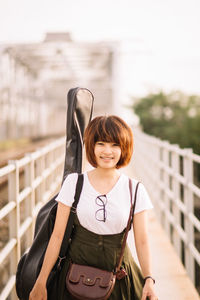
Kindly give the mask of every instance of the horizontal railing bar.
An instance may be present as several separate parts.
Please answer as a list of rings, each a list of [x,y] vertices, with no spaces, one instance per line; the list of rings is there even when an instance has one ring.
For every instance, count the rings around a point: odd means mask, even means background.
[[[34,206],[33,211],[33,216],[36,217],[39,211],[42,207],[44,204],[42,201],[40,201]]]
[[[44,202],[46,202],[50,199],[51,195],[51,191],[48,191],[44,193],[44,199],[43,197]]]
[[[11,238],[4,248],[1,250],[0,255],[0,266],[2,263],[10,253],[13,249],[17,243],[16,239],[12,238],[12,240]]]
[[[12,275],[9,279],[7,283],[2,291],[0,295],[0,300],[4,300],[7,299],[7,298],[15,285],[15,280],[16,276],[14,275]]]
[[[60,140],[52,142],[52,143],[47,146],[29,154],[31,154],[31,156],[28,155],[18,160],[17,160],[19,168],[21,168],[28,164],[31,160],[35,160],[41,157],[42,156],[44,156],[50,152],[53,151],[59,147],[64,146],[64,144],[65,138],[61,138]],[[0,177],[7,175],[15,170],[15,165],[10,161],[9,165],[6,166],[0,169]]]
[[[186,215],[187,214],[187,210],[186,206],[180,199],[176,198],[175,200],[174,198],[174,202],[181,212],[182,212]]]
[[[184,242],[186,245],[187,243],[187,239],[188,241],[187,235],[185,231],[183,229],[179,224],[175,224],[175,228],[178,234]]]
[[[32,185],[32,186],[34,190],[41,184],[44,179],[42,176],[39,176],[33,180]]]
[[[55,169],[63,162],[63,157],[62,157],[58,159],[57,159],[53,165],[45,171],[43,172],[43,176],[38,176],[33,182],[33,189],[36,189],[42,182],[44,180],[49,176],[50,176]],[[29,196],[32,190],[31,187],[25,187],[19,194],[19,203],[21,203],[25,198]]]
[[[194,245],[190,243],[189,246],[190,252],[191,250],[192,255],[200,266],[200,253],[199,252]]]
[[[200,163],[200,155],[199,155],[192,153],[188,155],[194,162],[199,163]]]
[[[179,199],[177,198],[175,198],[174,194],[170,189],[165,187],[164,183],[160,181],[157,182],[162,189],[166,191],[165,192],[167,195],[178,208],[185,214],[187,213],[186,205]]]
[[[176,173],[175,172],[174,177],[177,181],[183,185],[187,185],[188,183],[186,179],[185,177],[184,179],[184,176],[180,174]]]
[[[189,214],[189,219],[193,225],[194,225],[199,232],[200,232],[200,222],[194,214],[190,213]]]
[[[160,201],[160,202],[157,203],[161,210],[164,211],[167,217],[167,218],[177,232],[178,234],[185,243],[187,242],[187,236],[185,232],[180,225],[176,224],[174,215],[172,215],[172,213],[166,210],[166,206],[165,203]],[[176,199],[176,203],[177,201],[180,205],[180,199],[178,202]]]
[[[52,171],[54,171],[60,163],[56,164],[54,164],[50,167],[45,169],[45,171],[43,171],[42,175],[44,179],[45,179],[51,175],[52,173]]]
[[[167,189],[165,186],[165,192],[168,198],[172,200],[174,199],[174,194],[172,190],[169,190],[171,189],[167,187]]]
[[[32,217],[27,217],[26,219],[21,225],[19,229],[19,237],[21,238],[30,226],[32,222]]]
[[[42,174],[43,178],[44,179],[45,179],[50,176],[51,172],[51,168],[49,167],[50,168],[46,168],[43,172]]]
[[[16,207],[16,203],[13,201],[10,202],[3,207],[0,211],[0,220],[1,220],[7,215]]]
[[[175,218],[172,213],[168,210],[166,210],[166,213],[165,211],[168,220],[169,220],[170,223],[174,225],[175,223]]]
[[[181,156],[191,156],[187,154],[187,149],[183,149],[176,145],[172,144],[171,144],[167,141],[162,140],[158,138],[151,136],[137,129],[134,129],[134,133],[135,137],[137,134],[137,138],[143,141],[144,138],[149,142],[154,145],[155,144],[159,146],[160,148],[164,148],[171,152],[171,151],[175,152]]]
[[[65,139],[64,137],[58,140],[53,142],[47,146],[44,147],[40,149],[33,153],[32,154],[32,159],[35,160],[47,154],[51,151],[54,151],[56,148],[64,146]]]
[[[22,159],[18,160],[18,167],[21,168],[25,166],[31,162],[31,158],[28,156],[23,157]]]
[[[33,210],[33,215],[34,217],[37,216],[37,215],[39,211],[47,200],[48,200],[51,194],[52,193],[53,195],[56,192],[58,185],[61,181],[62,177],[61,176],[57,176],[56,181],[55,179],[55,183],[52,184],[50,188],[51,192],[51,193],[46,193],[43,195],[43,197],[42,201],[38,202],[35,206]]]
[[[46,155],[50,152],[55,150],[59,144],[61,147],[63,143],[63,140],[61,140],[60,143],[53,142],[53,143],[45,147],[40,150],[35,151],[37,152],[30,153],[30,156],[28,155],[18,161],[19,163],[19,168],[20,168],[28,164],[32,160],[34,161],[39,158]]]
[[[25,198],[29,196],[32,190],[31,187],[27,187],[23,189],[19,194],[18,202],[21,203]]]
[[[0,168],[0,177],[1,177],[5,176],[11,173],[15,170],[15,168],[14,164],[10,164],[2,168]]]
[[[167,174],[173,177],[180,183],[184,185],[188,184],[187,183],[186,178],[184,178],[184,176],[176,172],[174,172],[173,168],[165,165],[166,164],[162,161],[157,161],[156,163],[159,167],[159,168],[164,170]]]
[[[200,198],[200,188],[193,184],[194,183],[189,183],[189,185],[188,186],[193,193]]]

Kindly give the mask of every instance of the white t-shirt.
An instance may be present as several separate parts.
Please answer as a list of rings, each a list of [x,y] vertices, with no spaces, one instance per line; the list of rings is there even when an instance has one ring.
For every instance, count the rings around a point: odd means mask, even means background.
[[[130,202],[129,179],[125,174],[121,174],[118,180],[110,192],[106,194],[105,211],[106,220],[102,222],[104,214],[103,206],[98,205],[96,198],[101,195],[90,183],[87,173],[84,173],[84,181],[82,190],[77,208],[77,214],[80,224],[87,229],[98,234],[115,234],[123,231],[127,224],[130,211]],[[67,176],[57,197],[56,200],[66,205],[71,207],[74,200],[75,191],[78,175],[76,172]],[[135,210],[135,214],[145,210],[153,208],[151,201],[144,186],[140,183],[139,185]],[[133,198],[134,200],[134,194],[137,181],[132,178]],[[100,221],[96,219],[100,219]]]

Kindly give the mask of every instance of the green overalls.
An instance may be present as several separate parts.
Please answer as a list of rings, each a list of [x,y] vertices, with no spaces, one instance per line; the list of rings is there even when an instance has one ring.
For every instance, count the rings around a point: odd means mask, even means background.
[[[112,271],[116,265],[118,256],[119,257],[124,234],[124,231],[118,234],[104,235],[99,235],[92,232],[80,225],[77,216],[75,219],[75,227],[72,240],[64,267],[66,274],[69,266],[69,259],[71,259],[74,263],[91,266],[110,271]],[[110,300],[141,300],[143,284],[143,278],[140,270],[135,262],[127,245],[126,246],[122,264],[128,275],[123,279],[117,280],[113,291],[109,299]],[[65,280],[66,276],[62,276],[59,285],[59,300],[70,299],[68,300],[74,299],[69,294],[65,287]]]

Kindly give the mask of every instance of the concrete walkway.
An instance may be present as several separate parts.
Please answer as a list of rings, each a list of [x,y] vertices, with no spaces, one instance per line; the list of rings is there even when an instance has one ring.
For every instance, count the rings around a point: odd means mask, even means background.
[[[200,300],[200,298],[197,292],[190,279],[187,275],[185,270],[179,258],[169,240],[166,234],[157,220],[153,210],[149,212],[149,236],[151,252],[152,260],[153,271],[153,275],[156,280],[155,289],[159,300]],[[131,232],[129,235],[128,242],[132,250],[133,248],[133,255],[136,261],[138,262],[134,248],[133,235]],[[123,170],[128,176],[133,177],[132,172],[126,168]]]
[[[198,294],[191,281],[187,275],[185,270],[179,258],[171,244],[168,238],[153,214],[151,214],[149,222],[150,224],[150,243],[152,251],[153,271],[157,279],[156,288],[157,293],[160,300],[199,300],[200,298]]]
[[[156,283],[155,287],[159,300],[199,300],[200,298],[197,292],[187,274],[175,251],[170,243],[168,238],[158,222],[153,212],[151,212],[149,216],[149,235],[151,251],[152,259],[153,270],[153,274],[156,279]],[[132,233],[129,237],[129,244],[132,250],[133,248],[133,236]],[[137,261],[135,254],[135,250],[133,250],[133,254]]]

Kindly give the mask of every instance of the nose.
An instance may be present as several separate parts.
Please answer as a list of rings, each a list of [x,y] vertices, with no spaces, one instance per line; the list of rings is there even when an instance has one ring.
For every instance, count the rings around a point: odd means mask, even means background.
[[[103,152],[107,154],[113,153],[112,152],[112,148],[110,144],[105,144],[104,149],[104,151]]]

